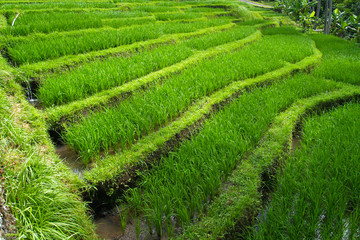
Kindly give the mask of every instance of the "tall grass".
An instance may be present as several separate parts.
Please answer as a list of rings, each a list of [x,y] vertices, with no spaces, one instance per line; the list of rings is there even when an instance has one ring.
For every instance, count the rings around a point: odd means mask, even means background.
[[[31,63],[49,59],[57,58],[63,56],[73,54],[78,54],[91,51],[105,49],[133,43],[135,42],[158,38],[159,36],[167,34],[191,32],[203,28],[222,25],[228,23],[229,20],[216,19],[212,20],[187,23],[182,23],[172,22],[141,26],[135,26],[118,30],[114,29],[102,29],[98,31],[90,31],[84,35],[85,32],[80,35],[74,34],[68,36],[59,34],[56,38],[51,37],[41,38],[41,40],[34,39],[29,43],[30,38],[25,38],[21,40],[10,43],[8,50],[10,57],[16,64],[20,65],[26,63]]]
[[[294,156],[289,159],[278,181],[278,187],[272,197],[271,203],[259,220],[259,225],[253,232],[253,239],[308,239],[312,238],[325,239],[355,239],[359,237],[360,229],[360,201],[359,197],[360,191],[360,165],[359,161],[360,151],[360,136],[358,132],[360,125],[360,104],[351,103],[320,116],[313,116],[305,121],[301,146],[295,151]]]
[[[334,80],[348,83],[358,85],[360,85],[360,47],[354,43],[341,39],[337,37],[325,35],[312,35],[312,39],[316,42],[318,48],[323,54],[323,62],[320,68],[316,70],[314,74],[323,77]]]
[[[217,193],[222,183],[245,153],[254,148],[279,111],[283,109],[299,98],[305,97],[335,88],[336,84],[302,75],[288,79],[282,83],[268,88],[261,88],[245,94],[233,103],[226,107],[208,121],[196,136],[182,144],[176,152],[171,152],[169,156],[162,158],[159,165],[154,167],[148,172],[142,174],[139,187],[128,191],[127,199],[132,207],[145,215],[148,224],[156,228],[159,235],[165,228],[171,236],[174,219],[181,226],[190,223],[195,215],[201,213],[207,204]]]
[[[180,75],[173,76],[165,80],[164,84],[151,87],[146,94],[139,93],[134,95],[127,101],[117,107],[101,112],[92,114],[87,118],[72,126],[68,127],[64,137],[69,145],[79,152],[85,164],[92,158],[99,155],[100,151],[108,149],[117,145],[123,147],[153,130],[157,127],[167,123],[176,117],[189,106],[192,102],[225,86],[233,81],[253,77],[284,66],[284,61],[295,62],[312,53],[311,41],[307,38],[299,36],[270,36],[261,41],[249,46],[238,52],[222,55],[212,60],[203,62],[196,67],[185,71]]]
[[[193,52],[190,48],[182,46],[163,46],[151,51],[140,52],[127,58],[111,58],[104,61],[91,63],[83,66],[78,69],[59,75],[50,75],[47,79],[43,80],[38,92],[38,96],[42,105],[47,106],[58,105],[81,99],[103,90],[118,86],[133,79],[143,76],[147,74],[178,62],[190,56]]]

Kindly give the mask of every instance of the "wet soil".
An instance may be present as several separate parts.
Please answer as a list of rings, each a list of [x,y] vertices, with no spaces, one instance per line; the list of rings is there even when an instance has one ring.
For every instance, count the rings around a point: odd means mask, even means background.
[[[82,176],[82,173],[86,168],[80,159],[77,153],[67,145],[59,145],[57,146],[56,147],[56,152],[58,155],[69,168],[75,173],[80,176]]]

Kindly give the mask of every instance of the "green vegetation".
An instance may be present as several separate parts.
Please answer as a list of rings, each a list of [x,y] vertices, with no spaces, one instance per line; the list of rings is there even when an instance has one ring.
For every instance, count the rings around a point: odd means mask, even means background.
[[[134,25],[140,25],[152,23],[155,23],[156,20],[155,17],[151,16],[144,16],[146,17],[127,18],[113,18],[105,19],[103,20],[103,24],[110,27],[117,28]]]
[[[248,225],[252,223],[250,218],[258,214],[262,196],[259,190],[267,192],[272,186],[274,179],[274,168],[287,159],[293,148],[293,133],[295,132],[299,122],[310,113],[331,106],[336,106],[340,103],[353,100],[358,99],[360,95],[360,89],[348,85],[338,84],[334,85],[333,81],[327,81],[331,86],[336,86],[341,89],[335,91],[325,92],[315,96],[298,100],[290,108],[276,116],[274,121],[260,142],[258,147],[241,161],[223,186],[226,186],[208,207],[207,212],[205,216],[200,216],[200,221],[186,229],[179,239],[218,239],[219,237],[236,238],[250,238],[246,235]],[[300,75],[300,78],[309,77]]]
[[[138,42],[132,44],[98,51],[94,51],[87,53],[75,55],[70,55],[61,57],[53,60],[49,60],[31,64],[23,65],[19,67],[20,71],[24,72],[27,77],[34,78],[41,78],[45,75],[50,72],[62,72],[70,67],[76,66],[86,62],[92,61],[96,59],[102,59],[109,56],[117,56],[128,55],[138,51],[150,49],[160,45],[176,43],[184,39],[191,39],[191,38],[209,34],[219,31],[224,31],[234,27],[236,25],[233,23],[213,27],[201,29],[193,32],[172,34],[165,35],[156,39],[149,40]]]
[[[3,80],[0,91],[0,112],[2,120],[0,124],[0,156],[4,171],[2,175],[6,191],[6,204],[11,207],[12,214],[15,216],[17,232],[14,238],[19,239],[67,239],[71,236],[77,239],[96,239],[93,225],[86,213],[87,209],[84,203],[80,201],[77,191],[73,186],[77,180],[73,174],[52,152],[51,142],[47,138],[45,124],[38,111],[29,106],[18,87],[9,76],[0,75]]]
[[[181,46],[164,46],[151,51],[147,51],[135,54],[128,58],[111,58],[104,61],[91,63],[71,72],[57,76],[52,75],[42,81],[41,86],[38,92],[38,97],[41,101],[41,105],[46,106],[58,105],[81,99],[103,90],[109,89],[121,85],[126,82],[173,64],[182,60],[191,55],[192,51],[188,48]]]
[[[21,13],[16,20],[13,27],[8,29],[11,35],[27,35],[34,32],[48,33],[52,32],[61,31],[66,31],[82,29],[91,28],[97,28],[102,27],[101,19],[97,17],[90,13],[86,13],[80,14],[75,12],[65,13],[51,12],[46,13]],[[11,25],[16,15],[17,14],[8,16],[8,23],[11,27]]]
[[[260,89],[244,95],[208,122],[197,136],[186,142],[175,152],[170,153],[170,156],[161,160],[161,164],[142,176],[139,190],[131,190],[130,203],[140,211],[144,212],[148,222],[155,226],[159,234],[163,226],[171,226],[171,218],[175,216],[181,225],[188,224],[195,214],[201,212],[204,206],[216,193],[222,182],[234,168],[237,161],[258,142],[278,111],[282,109],[298,98],[309,96],[324,91],[333,89],[336,85],[323,81],[314,82],[313,78],[305,79],[301,76],[268,89]]]
[[[179,20],[182,19],[192,19],[199,18],[203,15],[195,13],[170,13],[161,13],[159,14],[155,14],[155,16],[156,20],[161,21]]]
[[[360,85],[360,48],[356,44],[337,38],[333,36],[321,35],[311,35],[312,39],[316,42],[317,45],[324,55],[323,63],[320,68],[316,70],[314,74],[325,78],[357,85]]]
[[[37,2],[34,2],[30,4],[26,3],[19,3],[19,1],[16,2],[16,4],[11,3],[7,3],[3,0],[4,3],[0,5],[0,10],[28,10],[45,9],[49,9],[53,10],[59,8],[70,8],[68,9],[75,8],[112,8],[117,6],[113,3],[102,1],[104,2],[98,1],[100,2],[75,2],[71,1],[57,2],[45,2],[41,3]]]
[[[254,231],[254,239],[275,238],[306,238],[317,236],[324,238],[356,238],[359,230],[360,216],[359,207],[359,179],[358,174],[360,167],[358,160],[360,139],[357,131],[360,127],[360,104],[348,104],[322,116],[314,116],[305,121],[301,146],[288,161],[278,181],[279,188],[273,193],[271,204],[260,219],[258,230]]]
[[[13,61],[18,65],[36,62],[48,59],[52,59],[71,54],[78,54],[91,51],[117,47],[117,46],[131,44],[135,42],[158,38],[162,35],[167,34],[191,32],[203,28],[221,25],[228,23],[229,21],[217,19],[207,21],[188,23],[163,23],[151,25],[136,26],[120,29],[100,29],[95,31],[83,32],[80,34],[74,34],[69,36],[60,34],[55,39],[53,36],[42,39],[33,38],[26,38],[16,41],[8,47],[8,51]],[[28,43],[30,39],[32,42]]]
[[[116,186],[117,179],[125,173],[129,167],[140,165],[144,162],[143,157],[157,150],[162,148],[175,136],[188,127],[194,126],[197,123],[213,112],[213,107],[220,104],[225,103],[237,94],[243,91],[254,88],[256,86],[261,86],[275,82],[280,79],[290,75],[297,71],[303,71],[319,64],[321,54],[317,50],[314,55],[305,58],[299,62],[293,64],[289,64],[279,69],[251,79],[241,80],[235,81],[224,88],[208,96],[201,99],[194,104],[177,119],[166,126],[146,136],[131,146],[131,148],[105,158],[95,163],[92,169],[84,172],[84,179],[94,187],[100,186],[105,182],[110,183],[106,185],[106,193],[110,199],[114,193],[113,189],[117,187]],[[115,182],[115,185],[110,182]]]
[[[235,0],[188,0],[182,1],[146,0],[19,0],[3,0],[0,4],[0,147],[1,167],[0,215],[14,215],[17,220],[10,223],[18,228],[13,236],[3,236],[3,221],[1,225],[0,239],[101,239],[109,237],[96,234],[92,216],[111,206],[119,211],[119,226],[122,236],[111,236],[117,239],[140,237],[191,239],[342,238],[357,238],[360,230],[357,155],[359,119],[359,47],[356,43],[329,36],[300,32],[290,18],[268,8],[260,8]],[[324,11],[329,0],[320,1],[285,1],[305,31],[317,27],[346,38],[358,38],[358,18],[350,11],[357,11],[359,6],[354,0],[335,0],[336,11]],[[324,22],[315,22],[316,14],[327,15]],[[294,136],[303,138],[300,145]],[[66,146],[54,147],[55,142]],[[328,21],[332,12],[333,22]]]
[[[212,47],[241,39],[255,32],[255,28],[251,27],[236,27],[232,29],[227,31],[218,32],[204,36],[199,38],[195,38],[188,40],[183,43],[186,46],[197,49],[198,50],[204,50],[209,48]]]
[[[118,145],[122,148],[150,131],[176,117],[189,106],[191,102],[236,80],[250,78],[270,71],[279,68],[284,65],[284,61],[295,62],[313,53],[310,40],[300,36],[283,37],[279,35],[269,37],[238,52],[232,53],[217,57],[213,60],[200,63],[197,67],[188,70],[179,75],[166,79],[162,85],[153,87],[144,95],[142,93],[136,94],[130,99],[119,106],[102,112],[92,114],[78,124],[67,128],[65,136],[66,142],[72,146],[80,155],[85,164],[92,158],[99,155],[102,150],[106,151],[111,147]],[[101,134],[97,129],[101,127]]]

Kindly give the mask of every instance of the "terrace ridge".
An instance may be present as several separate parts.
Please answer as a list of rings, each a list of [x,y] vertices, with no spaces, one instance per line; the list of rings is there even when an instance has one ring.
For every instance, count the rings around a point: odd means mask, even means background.
[[[127,176],[133,174],[134,169],[137,169],[145,163],[143,159],[165,146],[166,149],[167,142],[172,141],[175,136],[182,136],[181,131],[188,131],[192,129],[191,125],[197,125],[206,119],[209,114],[216,110],[216,106],[219,106],[229,101],[240,93],[258,86],[270,84],[277,81],[298,71],[304,70],[306,71],[320,63],[322,55],[320,51],[315,48],[314,54],[305,58],[297,63],[291,64],[290,63],[281,68],[255,78],[237,81],[232,83],[211,95],[201,99],[191,106],[188,110],[175,120],[159,130],[148,135],[134,144],[132,148],[121,153],[107,157],[98,162],[94,163],[93,168],[83,172],[84,180],[84,185],[83,187],[86,200],[90,196],[96,199],[97,194],[95,189],[101,189],[101,194],[108,194],[110,198],[107,199],[112,202],[111,196],[116,189],[123,191],[122,187],[119,189],[119,185],[128,185],[130,182],[119,183],[117,179],[123,179],[124,174]],[[126,180],[133,179],[133,177],[130,177]]]

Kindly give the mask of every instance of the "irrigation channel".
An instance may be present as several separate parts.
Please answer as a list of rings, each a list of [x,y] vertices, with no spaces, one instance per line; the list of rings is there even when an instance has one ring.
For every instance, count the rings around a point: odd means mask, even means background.
[[[301,213],[300,193],[282,191],[292,183],[291,166],[303,169],[301,164],[317,165],[316,161],[306,162],[305,155],[329,156],[320,151],[309,152],[313,143],[321,146],[325,141],[311,141],[330,138],[318,125],[322,124],[330,129],[341,121],[347,123],[342,132],[351,132],[357,125],[356,119],[360,96],[360,49],[352,43],[335,37],[300,33],[289,18],[250,1],[135,1],[69,2],[27,1],[14,5],[10,0],[0,4],[0,19],[1,37],[0,78],[6,80],[0,86],[0,112],[4,120],[0,126],[2,167],[0,173],[7,201],[13,211],[17,231],[12,231],[17,238],[40,239],[122,239],[261,239],[268,236],[287,236],[291,239],[299,233],[290,226],[284,234],[275,223],[284,220],[295,204],[281,210],[277,219],[276,207],[281,206],[282,196],[295,200]],[[336,212],[319,204],[320,214],[291,215],[304,229],[299,228],[305,239],[309,236],[358,236],[357,197],[347,200],[344,193],[341,209]],[[325,218],[340,219],[344,222],[333,234],[329,230]],[[344,179],[350,190],[358,191],[354,183]],[[314,224],[307,230],[302,220]],[[7,209],[0,200],[1,214]],[[341,143],[337,142],[334,151],[341,149]],[[336,132],[340,139],[347,139],[340,132]],[[349,149],[357,154],[350,140]],[[360,140],[350,134],[355,143]],[[341,160],[341,150],[336,160]]]

